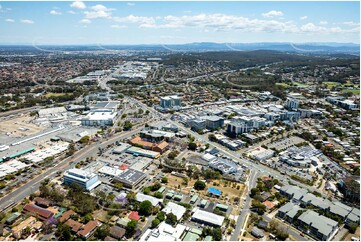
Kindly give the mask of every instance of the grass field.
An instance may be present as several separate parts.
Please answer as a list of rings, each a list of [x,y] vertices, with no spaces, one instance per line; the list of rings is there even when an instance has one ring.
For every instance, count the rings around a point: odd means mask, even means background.
[[[353,94],[354,95],[360,95],[360,89],[356,89],[350,90],[345,89],[341,91],[344,93],[345,93],[349,92]]]
[[[276,83],[276,85],[286,87],[291,87],[293,83],[294,86],[302,87],[306,87],[309,85],[297,82],[293,82],[291,83]]]
[[[48,93],[44,95],[46,98],[52,97],[63,96],[67,94],[68,93]]]

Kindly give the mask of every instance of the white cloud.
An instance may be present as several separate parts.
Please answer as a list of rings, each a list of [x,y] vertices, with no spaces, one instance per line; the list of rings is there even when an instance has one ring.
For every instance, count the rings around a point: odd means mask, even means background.
[[[100,18],[110,18],[111,16],[111,11],[116,10],[112,8],[107,8],[106,6],[99,4],[91,7],[92,11],[86,11],[84,12],[85,16],[85,18],[89,19]]]
[[[74,1],[70,6],[70,7],[80,9],[85,9],[86,7],[86,5],[81,1]]]
[[[147,17],[131,15],[129,15],[125,17],[115,17],[111,18],[116,22],[130,23],[139,24],[140,24],[139,27],[156,27],[155,23],[155,19],[152,17]]]
[[[126,4],[129,6],[135,6],[135,3],[134,3],[129,2],[129,3]]]
[[[50,13],[52,15],[61,15],[62,13],[55,10],[51,10]]]
[[[110,8],[108,8],[103,5],[99,4],[98,5],[92,6],[91,9],[95,11],[112,11],[116,9]]]
[[[71,10],[67,12],[70,14],[75,14],[77,13]]]
[[[83,19],[79,21],[79,23],[88,24],[92,23],[91,22],[91,20],[87,19]]]
[[[352,30],[344,29],[339,28],[341,27],[335,27],[329,28],[321,26],[318,26],[312,23],[308,23],[300,27],[302,32],[309,33],[327,33],[325,34],[334,33],[350,32],[354,32]]]
[[[304,20],[308,18],[308,16],[304,16],[300,17],[300,20]]]
[[[98,18],[107,18],[111,16],[111,13],[106,11],[86,11],[84,12],[85,14],[85,18],[91,19]]]
[[[122,28],[127,28],[127,26],[125,25],[118,25],[117,24],[109,26],[112,28],[119,28],[117,29]]]
[[[359,26],[360,24],[361,23],[356,23],[352,21],[345,21],[347,22],[343,22],[342,24],[350,26]]]
[[[21,19],[20,22],[26,24],[34,24],[34,21],[26,19]]]
[[[326,21],[320,21],[319,24],[322,25],[327,25],[329,23]]]
[[[188,27],[205,29],[217,31],[221,31],[236,30],[241,31],[256,32],[260,32],[264,31],[269,32],[297,32],[297,26],[291,21],[284,22],[273,20],[267,20],[251,19],[240,16],[229,15],[221,14],[201,14],[197,15],[193,15],[175,16],[170,15],[163,18],[160,24],[155,24],[154,22],[149,24],[143,24],[138,27],[176,28],[176,29],[181,28]]]
[[[278,17],[283,16],[283,12],[274,10],[272,10],[266,13],[262,13],[262,16],[269,18]]]
[[[15,22],[15,20],[13,19],[5,19],[6,22]]]

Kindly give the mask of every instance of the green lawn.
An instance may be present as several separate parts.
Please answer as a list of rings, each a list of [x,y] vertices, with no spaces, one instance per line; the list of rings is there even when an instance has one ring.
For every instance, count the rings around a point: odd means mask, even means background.
[[[345,89],[341,91],[344,93],[345,93],[349,92],[353,94],[354,95],[360,95],[360,89],[356,89],[350,90]]]

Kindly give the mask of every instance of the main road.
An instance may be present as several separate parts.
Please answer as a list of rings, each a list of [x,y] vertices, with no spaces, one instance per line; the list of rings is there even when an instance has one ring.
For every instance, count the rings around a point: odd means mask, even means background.
[[[102,142],[96,142],[78,151],[73,155],[62,160],[56,164],[51,168],[45,171],[27,183],[13,191],[4,196],[0,200],[0,211],[14,202],[17,203],[24,199],[32,193],[38,190],[42,181],[47,178],[51,179],[56,177],[58,171],[62,172],[74,166],[74,165],[82,160],[84,160],[88,157],[95,156],[97,153],[99,147],[105,147],[120,139],[124,139],[129,137],[139,132],[144,126],[139,127],[139,128],[123,133],[118,134]]]

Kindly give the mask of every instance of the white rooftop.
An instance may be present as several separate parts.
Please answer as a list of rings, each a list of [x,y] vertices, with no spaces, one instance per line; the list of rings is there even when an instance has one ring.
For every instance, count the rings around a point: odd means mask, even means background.
[[[168,202],[167,206],[161,211],[165,212],[166,214],[170,213],[174,213],[172,214],[176,215],[177,219],[180,220],[186,211],[186,208],[180,205],[176,204],[172,202]]]

